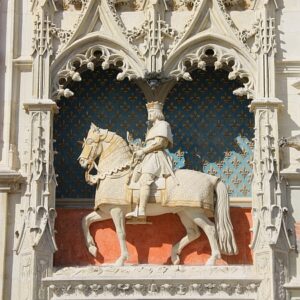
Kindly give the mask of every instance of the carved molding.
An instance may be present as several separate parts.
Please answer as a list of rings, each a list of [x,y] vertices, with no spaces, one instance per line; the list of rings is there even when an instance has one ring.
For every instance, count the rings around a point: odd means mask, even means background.
[[[73,47],[78,43],[77,48],[84,42],[82,36],[83,26],[87,21],[87,16],[92,17],[94,9],[99,9],[99,15],[107,14],[109,18],[100,16],[101,20],[109,30],[108,35],[112,35],[111,40],[91,42],[90,37],[88,42],[91,48],[101,47],[104,70],[110,64],[120,67],[121,72],[116,79],[120,80],[126,78],[133,79],[144,78],[149,74],[157,74],[163,70],[163,76],[179,79],[188,76],[184,70],[180,76],[173,69],[172,74],[168,74],[170,61],[180,60],[182,46],[193,43],[189,32],[197,30],[197,21],[205,10],[209,9],[208,1],[192,0],[192,13],[187,19],[184,30],[178,33],[172,28],[170,23],[165,17],[165,11],[169,10],[168,5],[159,2],[149,5],[145,2],[142,8],[144,12],[144,21],[138,26],[127,29],[121,17],[118,9],[119,1],[108,0],[103,2],[91,1],[83,1],[81,11],[77,20],[74,25],[72,30],[68,30],[52,27],[52,34],[61,40],[59,48],[61,50],[58,60],[63,56],[68,55],[69,49]],[[253,98],[255,80],[249,75],[250,69],[240,63],[242,55],[249,56],[248,61],[253,59],[250,55],[250,49],[246,50],[249,33],[245,31],[241,32],[237,29],[228,12],[226,6],[233,4],[218,0],[213,0],[211,9],[220,17],[220,25],[223,30],[227,30],[229,35],[221,39],[220,32],[215,36],[215,43],[223,46],[214,46],[216,62],[214,67],[219,68],[233,61],[233,69],[230,73],[230,79],[241,78],[244,82],[244,87],[234,91],[238,95],[245,95],[249,98]],[[84,67],[93,69],[93,56],[86,52],[80,50],[59,72],[56,67],[51,69],[58,78],[54,77],[54,89],[53,94],[57,100],[62,96],[69,97],[74,93],[65,87],[65,83],[69,80],[80,81],[78,68]],[[231,49],[224,50],[229,42],[235,44],[228,47],[240,48],[239,52],[232,53]],[[96,30],[93,34],[89,31],[88,35],[100,35]],[[79,67],[74,67],[73,62],[77,61]],[[251,68],[256,68],[255,64],[251,61]],[[228,30],[228,24],[233,32]],[[81,34],[77,33],[79,27]],[[178,69],[185,67],[179,65]],[[128,49],[121,49],[128,46]]]
[[[4,170],[0,170],[0,192],[5,192],[9,193],[12,192],[16,192],[20,191],[20,184],[24,182],[24,178],[19,172],[13,171]]]
[[[247,82],[243,82],[243,87],[236,89],[233,93],[238,96],[242,96],[246,95],[248,99],[253,98],[254,96],[255,81],[251,74],[249,73],[238,59],[238,56],[233,52],[229,52],[228,50],[218,46],[209,44],[206,44],[195,51],[191,53],[186,54],[180,59],[176,69],[170,72],[170,76],[177,80],[177,81],[181,79],[188,80],[192,80],[191,76],[188,69],[191,67],[195,66],[200,69],[205,70],[207,65],[212,64],[216,70],[223,68],[229,68],[230,70],[228,77],[229,80],[234,80],[238,78]]]
[[[151,296],[151,299],[163,299],[169,297],[173,297],[186,299],[186,297],[194,297],[198,299],[203,299],[202,297],[212,296],[216,299],[224,299],[221,297],[234,297],[237,299],[247,297],[247,299],[255,299],[258,286],[258,284],[253,282],[244,284],[240,284],[238,281],[229,283],[222,281],[217,281],[202,283],[194,283],[186,284],[174,281],[170,282],[170,281],[165,282],[139,283],[141,282],[131,283],[120,283],[96,284],[98,283],[84,284],[78,282],[74,284],[67,283],[63,284],[54,284],[50,285],[50,289],[56,297],[56,299],[79,299],[75,297],[84,297],[84,299],[105,299],[113,297],[122,297],[122,299],[126,298]]]
[[[199,299],[210,297],[217,299],[222,299],[225,297],[234,297],[234,299],[256,299],[257,290],[260,284],[260,279],[254,275],[252,267],[234,266],[205,267],[201,266],[162,266],[141,265],[137,266],[130,266],[118,267],[110,266],[102,267],[98,266],[84,267],[72,267],[60,269],[51,277],[45,278],[43,281],[45,287],[49,287],[57,299],[76,299],[76,297],[84,297],[84,299],[108,299],[120,297],[132,299],[132,297],[151,297],[151,299],[162,299],[171,297],[182,298],[191,297]]]
[[[265,54],[268,54],[273,51],[275,54],[276,52],[276,46],[275,25],[275,19],[273,18],[263,18],[261,17],[257,19],[257,21],[253,24],[253,28],[250,32],[255,34],[255,41],[253,46],[252,47],[252,52],[256,53],[261,52]]]
[[[243,34],[243,30],[238,29],[231,17],[227,9],[228,8],[233,6],[237,6],[242,4],[243,0],[214,0],[216,3],[225,21],[231,29],[233,34],[237,39],[240,43],[241,48],[245,48],[249,54],[251,51],[247,43],[248,38],[247,40]],[[187,20],[183,31],[179,32],[175,37],[174,42],[170,46],[167,53],[169,53],[175,48],[180,45],[182,39],[189,30],[190,32],[194,20],[198,18],[199,8],[201,11],[201,6],[202,0],[186,0],[183,1],[185,5],[192,8],[192,13]]]
[[[240,41],[241,42],[241,46],[242,44],[248,52],[252,52],[251,51],[245,40],[243,39],[241,35],[241,31],[237,28],[226,8],[227,7],[236,6],[234,5],[238,5],[244,0],[217,0],[217,2],[227,23],[230,27],[235,35]]]

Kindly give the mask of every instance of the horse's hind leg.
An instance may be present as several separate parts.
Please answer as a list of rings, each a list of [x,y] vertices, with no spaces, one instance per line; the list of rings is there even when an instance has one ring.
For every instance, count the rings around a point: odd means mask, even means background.
[[[125,213],[122,208],[118,207],[115,207],[110,210],[111,216],[115,225],[117,235],[119,240],[121,252],[120,256],[115,263],[115,265],[120,266],[124,265],[124,263],[128,258],[129,256],[126,244],[126,240],[125,221]]]
[[[206,263],[206,265],[215,265],[217,259],[222,257],[221,256],[218,243],[218,239],[215,227],[215,224],[211,221],[209,219],[203,212],[193,209],[195,210],[189,210],[187,213],[199,227],[201,227],[207,236],[211,247],[211,256]]]
[[[105,220],[110,218],[110,216],[104,213],[97,211],[93,211],[93,212],[82,218],[82,227],[84,235],[86,246],[91,254],[91,256],[92,254],[95,258],[97,254],[97,248],[93,239],[93,238],[90,233],[89,229],[91,224],[96,222]]]
[[[180,219],[186,230],[187,235],[183,237],[177,244],[172,247],[171,259],[173,264],[176,265],[180,263],[180,258],[179,256],[184,247],[185,247],[200,236],[200,232],[198,227],[197,226],[190,217],[183,212],[178,212]]]

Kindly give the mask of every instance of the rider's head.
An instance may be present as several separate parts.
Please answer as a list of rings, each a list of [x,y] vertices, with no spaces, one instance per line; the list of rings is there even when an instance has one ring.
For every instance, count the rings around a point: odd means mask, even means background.
[[[163,107],[163,104],[157,101],[155,102],[150,102],[146,104],[147,109],[148,113],[148,121],[153,122],[158,119],[159,120],[163,120],[165,119],[162,111]]]

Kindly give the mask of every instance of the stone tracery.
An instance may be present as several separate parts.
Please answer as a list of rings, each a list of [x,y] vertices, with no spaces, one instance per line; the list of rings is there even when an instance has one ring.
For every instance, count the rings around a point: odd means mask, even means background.
[[[121,69],[117,79],[127,78],[136,80],[142,78],[148,73],[155,78],[157,70],[164,69],[164,77],[191,79],[186,63],[204,69],[208,58],[202,46],[193,48],[192,37],[205,31],[218,37],[214,42],[212,62],[216,68],[225,67],[231,68],[229,75],[230,79],[240,78],[245,80],[244,87],[234,92],[239,95],[247,95],[252,100],[251,109],[255,114],[256,128],[254,155],[254,197],[253,201],[254,237],[252,245],[259,273],[263,277],[262,286],[258,294],[265,298],[274,296],[274,292],[269,287],[278,282],[278,293],[282,300],[285,296],[283,286],[287,276],[287,254],[290,247],[286,219],[288,215],[285,205],[285,193],[279,172],[280,157],[278,147],[278,113],[282,104],[280,100],[275,99],[275,58],[276,48],[275,37],[277,0],[254,1],[253,8],[259,17],[252,28],[241,29],[233,20],[229,11],[233,5],[238,5],[241,1],[214,0],[197,2],[187,1],[184,4],[201,13],[213,2],[209,17],[214,26],[198,26],[192,19],[203,15],[192,12],[183,31],[176,36],[170,21],[166,22],[164,34],[169,33],[167,42],[157,57],[160,67],[149,69],[149,59],[139,51],[139,43],[133,44],[128,35],[129,31],[121,17],[121,3],[98,1],[68,1],[74,5],[81,5],[82,9],[77,20],[73,24],[73,29],[55,27],[53,17],[57,12],[55,1],[32,1],[32,13],[42,21],[35,24],[35,40],[36,46],[32,55],[33,77],[32,103],[27,104],[28,117],[33,119],[35,113],[46,112],[47,116],[38,126],[44,130],[42,134],[30,131],[34,138],[25,142],[27,155],[24,155],[25,165],[30,166],[35,162],[43,167],[45,179],[50,173],[53,159],[52,142],[52,119],[55,103],[47,100],[50,96],[49,91],[54,86],[54,96],[72,96],[73,92],[66,87],[70,80],[77,81],[81,80],[81,72],[87,69],[93,70],[100,62],[105,69],[111,64]],[[21,199],[22,206],[31,200],[30,215],[37,219],[31,223],[25,223],[27,219],[22,214],[24,210],[19,210],[22,221],[36,238],[44,241],[43,236],[52,235],[53,223],[44,227],[48,215],[53,215],[54,194],[55,186],[52,191],[44,190],[45,184],[39,178],[33,180],[35,170],[29,167],[27,176],[32,192]],[[36,272],[39,281],[47,272],[52,270],[51,265],[52,254],[40,245],[34,245],[39,251],[32,249],[28,252],[21,244],[20,248],[22,276],[30,283],[34,282],[30,268],[35,266],[31,262],[36,260],[38,268]],[[81,31],[81,35],[75,30],[87,28],[82,22],[86,19],[92,3],[96,3],[108,9],[102,15],[109,14],[108,21],[99,20],[109,26],[105,28],[107,35],[106,40],[94,27],[88,32]],[[93,41],[87,47],[100,47],[103,54],[99,62],[93,61],[95,53],[82,51],[82,47],[91,41],[91,36],[101,36],[100,42]],[[9,127],[5,134],[9,137],[8,157],[15,161],[17,154]],[[267,270],[275,264],[279,273],[278,278]],[[163,87],[159,87],[153,97],[162,95]],[[57,49],[53,40],[55,36],[59,38],[60,45]],[[204,44],[212,44],[208,34],[203,40]],[[46,146],[36,147],[36,142],[39,138]],[[37,199],[46,199],[39,208]],[[41,250],[45,252],[46,259],[39,256]],[[274,257],[280,252],[280,257],[274,262]],[[25,236],[25,240],[30,244],[29,236]],[[37,291],[31,291],[23,295],[28,295]],[[160,36],[153,35],[152,40]],[[250,39],[254,40],[252,48]],[[217,23],[212,17],[218,18]],[[142,35],[140,43],[144,42]],[[45,156],[45,151],[51,151]],[[47,270],[44,268],[47,261]],[[6,119],[11,117],[8,113]],[[264,295],[263,290],[268,290]],[[84,36],[88,37],[84,42]]]

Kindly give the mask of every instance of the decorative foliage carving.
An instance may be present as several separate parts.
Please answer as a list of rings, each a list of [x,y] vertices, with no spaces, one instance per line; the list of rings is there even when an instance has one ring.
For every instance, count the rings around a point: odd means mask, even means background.
[[[51,20],[49,16],[46,16],[42,18],[40,15],[36,15],[35,18],[34,22],[33,39],[33,52],[35,52],[39,55],[44,55],[45,51],[49,51],[49,54],[52,54],[53,49],[52,40],[52,31],[53,25]]]
[[[81,81],[80,71],[85,68],[94,71],[96,65],[100,64],[103,69],[108,69],[112,65],[122,70],[117,76],[117,80],[122,80],[128,78],[129,80],[139,78],[142,74],[137,74],[135,70],[131,67],[128,61],[125,57],[124,53],[103,46],[97,45],[92,47],[91,47],[83,54],[78,54],[76,55],[68,61],[64,69],[58,72],[56,80],[56,87],[57,89],[54,93],[54,97],[58,99],[62,96],[67,98],[72,96],[73,92],[63,86],[70,80],[77,81]]]
[[[267,54],[271,52],[272,51],[276,51],[275,27],[275,19],[273,18],[259,18],[253,25],[253,29],[249,32],[254,33],[255,33],[255,40],[254,44],[251,49],[252,52],[255,53],[261,52]]]
[[[82,268],[72,267],[61,269],[52,277],[44,280],[44,285],[50,288],[54,294],[59,299],[64,299],[71,296],[84,297],[94,299],[99,299],[102,297],[120,297],[124,298],[141,297],[150,297],[156,299],[160,299],[163,297],[174,297],[179,298],[207,296],[216,299],[224,299],[224,297],[234,297],[242,294],[254,299],[260,284],[260,279],[254,279],[251,268],[239,267],[220,267],[213,268],[203,267],[203,277],[199,272],[199,267],[190,267],[182,266],[178,269],[173,267],[159,266],[155,267],[151,266],[109,267],[99,267],[95,266]],[[70,276],[73,280],[65,281],[66,276]],[[242,279],[236,279],[242,275]]]
[[[144,13],[145,19],[144,23],[138,28],[134,27],[132,30],[128,30],[126,34],[128,39],[131,43],[139,39],[143,39],[143,43],[140,46],[142,59],[145,60],[147,68],[148,73],[158,73],[162,70],[166,55],[166,50],[167,46],[165,42],[166,37],[173,40],[177,33],[165,20],[165,13],[168,9],[168,5],[166,1],[155,1],[154,2],[144,1],[143,6]]]
[[[107,3],[109,8],[112,14],[113,18],[113,19],[117,24],[121,30],[124,35],[126,35],[127,30],[116,9],[116,3],[119,1],[117,0],[107,0]],[[128,0],[124,0],[124,2],[128,2]]]
[[[170,53],[174,47],[178,44],[185,34],[190,27],[195,17],[197,12],[197,8],[198,8],[201,2],[201,0],[183,0],[183,3],[188,7],[192,7],[192,12],[191,16],[187,19],[186,23],[185,23],[183,31],[177,33],[172,44],[170,45],[168,51],[167,49],[167,53]]]
[[[231,28],[236,37],[240,40],[246,49],[250,52],[250,49],[245,41],[246,40],[241,39],[240,31],[236,26],[226,8],[227,5],[229,7],[233,5],[238,5],[244,0],[217,0],[218,5],[221,10],[226,21]]]
[[[70,5],[71,4],[77,6],[85,5],[88,1],[89,0],[70,0],[68,1]]]
[[[52,26],[51,31],[52,35],[56,37],[60,42],[57,52],[60,52],[60,50],[68,41],[72,35],[73,34],[73,30],[67,30],[55,27],[55,25]]]
[[[214,45],[205,45],[196,50],[194,53],[190,53],[186,55],[179,61],[177,69],[170,72],[170,76],[176,79],[177,81],[181,79],[188,80],[193,80],[190,74],[187,69],[192,66],[196,66],[200,69],[205,70],[207,64],[213,64],[216,70],[220,69],[224,67],[229,67],[230,71],[228,77],[229,80],[234,80],[238,78],[244,80],[243,87],[236,89],[233,93],[238,96],[242,96],[246,95],[248,99],[254,97],[254,80],[250,74],[244,69],[240,61],[237,60],[237,56],[224,51],[221,47],[218,47]]]
[[[135,296],[150,296],[160,300],[162,295],[171,296],[175,296],[178,298],[190,296],[198,297],[201,296],[213,296],[222,295],[231,296],[246,295],[250,296],[255,294],[259,285],[258,283],[249,283],[245,284],[235,283],[227,283],[223,282],[211,283],[207,282],[207,283],[178,284],[160,283],[148,283],[144,284],[138,283],[125,283],[118,284],[114,283],[104,284],[99,284],[95,283],[89,284],[74,284],[70,283],[64,284],[54,284],[50,285],[50,288],[57,299],[64,299],[69,296],[73,295],[84,297],[87,299],[101,299],[101,296],[121,297],[123,298]]]
[[[253,168],[254,176],[253,183],[254,195],[257,200],[253,203],[254,219],[254,234],[252,247],[260,248],[260,241],[264,241],[265,246],[272,245],[277,245],[280,232],[284,233],[286,244],[285,248],[291,248],[288,234],[285,222],[286,216],[288,211],[282,200],[281,183],[278,168],[278,137],[276,132],[277,122],[277,111],[283,103],[275,98],[271,101],[261,101],[257,100],[252,101],[252,108],[257,107],[255,110],[255,142]],[[267,193],[269,198],[267,203],[264,202],[264,193]],[[268,191],[271,187],[272,192]],[[263,107],[263,105],[268,107]]]
[[[56,246],[54,238],[54,222],[56,215],[55,209],[46,207],[49,203],[49,198],[55,196],[50,192],[52,183],[56,185],[56,181],[53,160],[53,154],[52,143],[44,133],[45,125],[49,120],[49,115],[52,112],[38,111],[30,112],[31,122],[29,139],[26,141],[29,149],[25,152],[26,162],[24,165],[24,170],[27,174],[25,198],[27,198],[26,204],[21,212],[23,220],[21,227],[16,233],[17,239],[17,243],[16,250],[18,254],[21,251],[23,242],[30,229],[31,235],[31,247],[37,247],[47,227],[51,236],[54,250],[56,249]],[[35,199],[34,202],[30,201],[31,197],[35,193],[34,189],[36,186],[40,186],[42,191],[42,195],[40,199]],[[27,206],[29,202],[31,205]]]
[[[133,41],[146,36],[150,31],[150,24],[149,20],[147,20],[138,28],[135,27],[131,30],[127,30],[126,34],[130,42],[134,42]],[[169,24],[162,20],[160,20],[160,28],[162,35],[170,38],[174,38],[175,37],[177,33]],[[147,48],[146,44],[149,44],[149,39],[148,39],[146,40],[145,41],[145,48]]]

